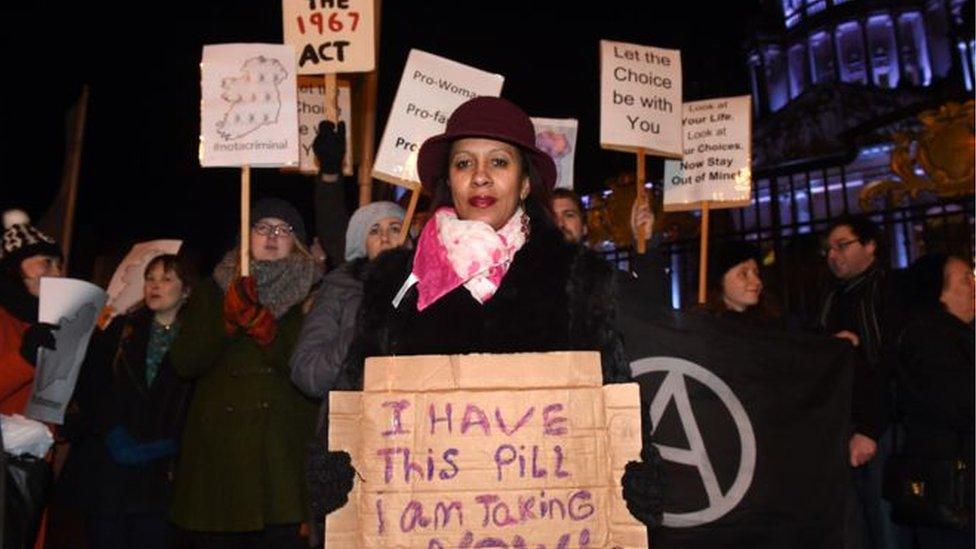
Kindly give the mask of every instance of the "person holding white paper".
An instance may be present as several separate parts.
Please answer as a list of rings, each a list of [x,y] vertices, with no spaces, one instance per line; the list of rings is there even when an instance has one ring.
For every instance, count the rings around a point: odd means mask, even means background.
[[[3,214],[4,230],[0,252],[0,362],[3,366],[0,376],[0,414],[24,414],[30,395],[39,347],[54,349],[56,344],[53,332],[57,326],[38,322],[38,309],[41,277],[62,277],[62,252],[53,239],[32,225],[26,213],[20,210],[9,210]]]

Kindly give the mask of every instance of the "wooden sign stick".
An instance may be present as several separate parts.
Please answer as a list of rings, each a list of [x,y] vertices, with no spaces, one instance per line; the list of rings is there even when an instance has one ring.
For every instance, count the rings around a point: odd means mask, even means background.
[[[411,196],[398,240],[398,246],[402,246],[406,242],[409,232],[420,194],[420,186],[418,183],[411,191]]]
[[[324,74],[324,88],[325,116],[326,120],[338,125],[338,87],[336,74]]]
[[[698,303],[702,305],[706,302],[707,294],[707,271],[708,255],[709,233],[709,220],[710,202],[705,200],[702,204],[701,217],[700,246]]]
[[[646,190],[644,187],[644,182],[646,178],[645,149],[638,147],[637,154],[636,193],[637,200],[639,205],[644,205],[647,201]],[[646,251],[646,245],[647,235],[642,227],[638,229],[638,234],[634,235],[637,240],[636,245],[638,254],[643,255]]]
[[[249,246],[250,228],[251,223],[250,218],[250,167],[246,164],[241,167],[241,217],[240,254],[241,276],[244,277],[249,276],[249,258],[250,250]]]

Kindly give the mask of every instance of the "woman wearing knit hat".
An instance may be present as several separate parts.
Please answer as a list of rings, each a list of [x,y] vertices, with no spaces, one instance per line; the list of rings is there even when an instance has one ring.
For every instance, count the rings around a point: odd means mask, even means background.
[[[327,439],[328,403],[327,392],[332,389],[345,361],[355,330],[363,292],[363,281],[370,265],[381,253],[396,246],[405,214],[400,206],[391,202],[374,202],[358,209],[350,219],[345,238],[345,263],[325,277],[311,310],[306,318],[296,347],[291,359],[291,379],[303,393],[316,399],[322,399],[315,438],[310,448],[308,478],[310,498],[313,514],[313,525],[320,528],[324,511],[315,505],[322,500],[317,495],[323,490],[316,472]]]
[[[170,348],[170,359],[176,374],[196,382],[183,436],[175,481],[171,517],[176,525],[189,532],[195,546],[300,546],[299,526],[305,517],[302,475],[305,443],[314,425],[315,403],[300,394],[289,379],[288,359],[297,339],[302,320],[301,302],[308,296],[315,274],[315,264],[304,246],[306,228],[300,215],[291,204],[279,199],[261,199],[252,206],[250,277],[240,277],[239,252],[232,249],[216,267],[211,280],[197,285],[183,311],[181,332]]]
[[[32,225],[26,213],[20,210],[9,210],[3,214],[4,230],[0,255],[0,364],[4,365],[0,373],[0,414],[22,414],[26,408],[34,375],[34,365],[39,347],[55,348],[54,325],[38,322],[38,301],[41,277],[61,277],[62,252],[53,239]]]
[[[708,295],[706,308],[716,314],[746,315],[758,319],[768,317],[768,312],[763,297],[764,286],[761,276],[760,267],[762,263],[760,251],[755,244],[734,241],[715,246],[709,256],[707,279]]]

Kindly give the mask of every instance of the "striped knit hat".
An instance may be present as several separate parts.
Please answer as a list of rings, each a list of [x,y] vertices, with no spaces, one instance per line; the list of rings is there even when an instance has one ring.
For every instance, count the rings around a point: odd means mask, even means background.
[[[6,210],[3,215],[3,223],[4,229],[0,251],[0,263],[4,266],[15,265],[24,259],[36,255],[62,257],[61,249],[56,245],[55,240],[31,224],[28,215],[22,210]]]

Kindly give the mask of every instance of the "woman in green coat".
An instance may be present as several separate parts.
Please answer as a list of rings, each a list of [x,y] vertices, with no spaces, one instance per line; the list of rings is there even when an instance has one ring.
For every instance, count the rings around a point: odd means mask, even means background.
[[[230,251],[215,269],[212,281],[197,288],[186,307],[182,331],[169,352],[177,375],[197,381],[182,440],[180,462],[176,473],[172,520],[187,533],[192,547],[303,547],[299,526],[304,519],[303,466],[305,443],[314,429],[316,406],[290,383],[289,359],[302,324],[302,303],[308,294],[315,276],[314,262],[302,245],[305,233],[301,216],[289,203],[276,199],[263,199],[252,208],[250,277],[239,277],[238,250]]]

